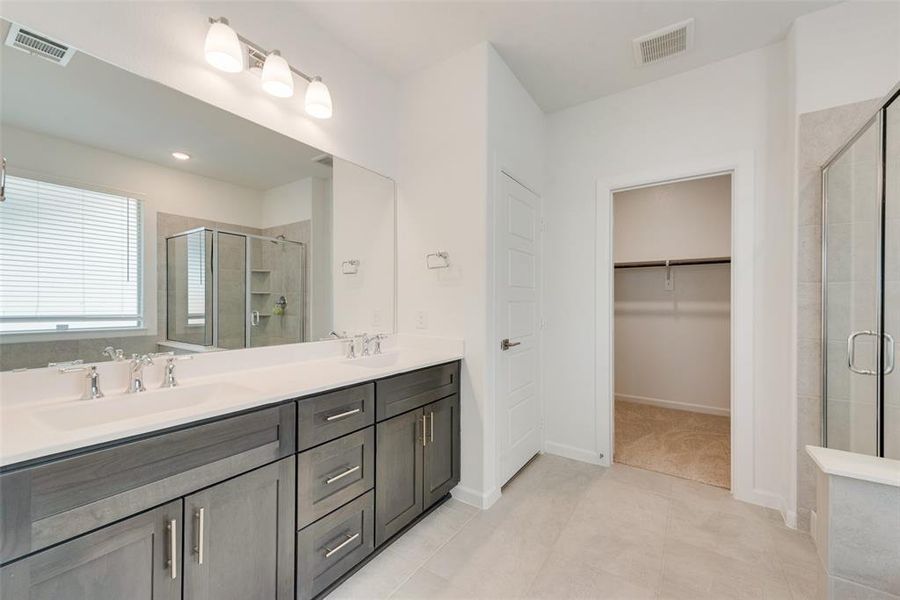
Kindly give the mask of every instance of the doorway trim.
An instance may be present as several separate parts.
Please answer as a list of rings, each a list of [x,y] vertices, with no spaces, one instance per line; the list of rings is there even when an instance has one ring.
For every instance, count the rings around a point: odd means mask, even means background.
[[[755,174],[753,152],[744,152],[729,155],[701,158],[637,173],[625,174],[598,180],[596,202],[595,273],[595,392],[597,451],[603,455],[602,464],[611,465],[614,446],[614,336],[613,193],[629,189],[729,173],[732,177],[732,202],[731,345],[731,457],[732,494],[738,499],[783,510],[783,498],[757,488],[755,480],[755,442],[756,438],[754,382],[754,260]]]

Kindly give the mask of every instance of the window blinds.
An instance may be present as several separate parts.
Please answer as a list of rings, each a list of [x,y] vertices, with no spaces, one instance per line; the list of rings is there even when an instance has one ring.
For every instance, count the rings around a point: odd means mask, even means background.
[[[142,325],[141,268],[141,203],[134,199],[13,176],[7,176],[7,201],[0,205],[0,333],[81,329],[138,327]]]
[[[201,325],[205,322],[206,302],[206,238],[207,232],[204,230],[187,235],[187,277],[188,299],[188,325]]]

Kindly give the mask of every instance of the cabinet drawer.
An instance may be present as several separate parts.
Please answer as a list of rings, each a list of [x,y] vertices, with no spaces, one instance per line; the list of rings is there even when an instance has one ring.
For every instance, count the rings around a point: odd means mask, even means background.
[[[298,456],[297,469],[298,492],[297,515],[297,528],[301,529],[372,488],[374,484],[375,428],[371,426],[365,429],[303,452]]]
[[[459,362],[454,362],[388,378],[376,382],[376,406],[377,420],[381,421],[457,393],[459,389]]]
[[[375,415],[374,406],[375,391],[374,384],[369,383],[306,399],[301,399],[298,403],[298,450],[304,450],[373,424]]]
[[[309,600],[320,593],[372,552],[374,548],[373,531],[373,515],[374,493],[371,491],[297,533],[297,600]]]
[[[73,456],[0,476],[0,561],[5,562],[102,526],[294,453],[295,402],[264,409]]]

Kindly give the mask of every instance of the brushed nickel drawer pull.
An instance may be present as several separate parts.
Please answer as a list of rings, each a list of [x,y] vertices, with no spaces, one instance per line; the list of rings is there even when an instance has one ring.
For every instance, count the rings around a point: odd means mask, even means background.
[[[325,552],[324,554],[325,558],[329,558],[336,553],[358,538],[359,538],[360,534],[358,532],[352,535],[348,535],[346,539],[336,547],[332,549],[325,548]]]
[[[167,527],[169,538],[169,558],[166,565],[170,568],[170,576],[173,580],[177,578],[177,520],[173,519],[168,522]]]
[[[195,519],[197,523],[197,542],[193,549],[198,557],[198,564],[202,565],[204,561],[203,545],[204,531],[204,526],[205,508],[199,508],[195,513]]]
[[[434,413],[432,410],[430,413],[430,442],[434,443]]]
[[[351,410],[337,414],[326,417],[326,421],[330,422],[342,419],[361,412],[360,407],[355,409]]]
[[[360,466],[359,465],[349,468],[337,475],[330,477],[325,480],[325,484],[330,484],[335,482],[359,470]]]

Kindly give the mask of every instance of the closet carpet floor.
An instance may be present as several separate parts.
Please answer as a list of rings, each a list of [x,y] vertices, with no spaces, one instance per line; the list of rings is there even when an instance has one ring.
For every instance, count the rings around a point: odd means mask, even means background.
[[[730,418],[726,417],[658,407],[616,399],[615,412],[615,442],[614,461],[620,463],[688,479],[723,488],[730,489]]]

